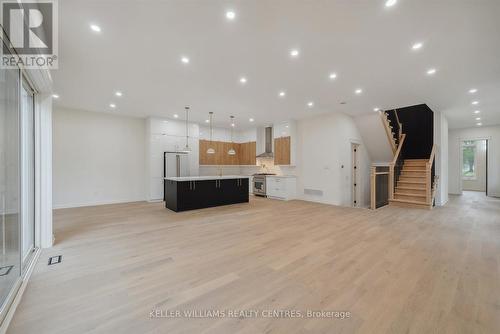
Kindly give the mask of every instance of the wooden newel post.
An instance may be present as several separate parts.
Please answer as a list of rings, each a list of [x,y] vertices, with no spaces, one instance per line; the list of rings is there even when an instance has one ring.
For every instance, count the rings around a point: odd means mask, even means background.
[[[426,166],[426,203],[429,204],[430,204],[431,200],[431,193],[432,189],[431,180],[431,168],[432,168],[430,163],[427,163]]]
[[[377,209],[376,208],[376,167],[371,166],[371,184],[370,190],[371,188],[370,207],[373,210]]]

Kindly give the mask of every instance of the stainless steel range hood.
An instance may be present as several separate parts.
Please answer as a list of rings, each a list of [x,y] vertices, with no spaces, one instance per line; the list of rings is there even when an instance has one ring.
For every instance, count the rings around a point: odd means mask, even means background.
[[[271,127],[266,127],[265,130],[265,152],[256,156],[258,158],[273,158],[274,156],[272,148],[273,148],[273,128]]]

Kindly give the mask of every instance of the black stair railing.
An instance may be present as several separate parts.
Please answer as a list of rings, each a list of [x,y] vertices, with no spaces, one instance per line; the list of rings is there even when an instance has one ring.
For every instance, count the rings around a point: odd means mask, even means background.
[[[401,132],[401,127],[397,114],[396,110],[386,110],[385,113],[392,129],[392,132],[396,147],[399,145],[400,136]]]

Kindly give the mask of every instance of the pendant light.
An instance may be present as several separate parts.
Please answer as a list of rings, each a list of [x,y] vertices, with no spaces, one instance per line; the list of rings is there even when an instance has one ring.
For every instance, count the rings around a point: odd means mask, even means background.
[[[234,120],[234,116],[230,116],[231,122],[231,145],[233,145],[234,144],[233,139],[233,129],[235,125]],[[233,146],[231,146],[231,147],[228,151],[228,155],[236,155],[236,152]]]
[[[213,142],[212,140],[213,132],[212,124],[213,118],[213,112],[209,112],[210,131],[210,145],[206,152],[208,154],[215,154],[215,150],[212,146]]]
[[[188,121],[189,111],[190,107],[189,106],[185,106],[185,110],[186,118],[185,123],[186,121],[186,145],[184,149],[184,151],[188,152],[192,151],[191,150],[189,146],[189,128]]]

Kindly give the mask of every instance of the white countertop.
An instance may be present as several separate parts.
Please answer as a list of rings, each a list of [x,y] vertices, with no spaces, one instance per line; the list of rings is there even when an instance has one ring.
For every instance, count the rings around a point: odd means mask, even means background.
[[[265,177],[276,178],[296,178],[296,176],[292,175],[268,175]]]
[[[211,180],[232,179],[250,178],[249,176],[241,175],[224,175],[222,176],[197,176],[177,177],[168,177],[164,178],[165,180],[178,181],[194,181]]]

